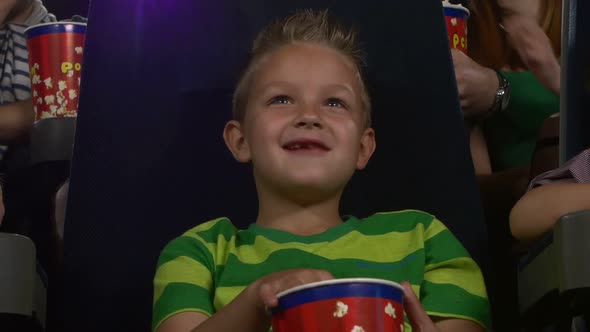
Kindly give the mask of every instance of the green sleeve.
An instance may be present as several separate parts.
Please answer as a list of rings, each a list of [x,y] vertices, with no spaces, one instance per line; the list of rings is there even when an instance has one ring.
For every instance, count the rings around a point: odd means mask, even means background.
[[[503,72],[511,86],[511,98],[507,109],[494,115],[484,122],[484,128],[494,170],[497,171],[529,164],[533,154],[540,129],[548,117],[558,112],[560,100],[558,96],[543,86],[531,72]]]
[[[474,321],[485,327],[490,327],[490,309],[483,278],[480,269],[465,249],[447,228],[439,221],[435,219],[425,231],[425,269],[424,280],[420,288],[420,299],[427,313],[432,316],[464,319]]]
[[[212,254],[205,243],[196,236],[190,236],[185,234],[169,243],[162,251],[158,262],[154,282],[154,291],[152,325],[152,330],[155,331],[164,320],[175,314],[188,311],[199,312],[211,316],[214,311],[212,302],[213,280],[215,266]]]

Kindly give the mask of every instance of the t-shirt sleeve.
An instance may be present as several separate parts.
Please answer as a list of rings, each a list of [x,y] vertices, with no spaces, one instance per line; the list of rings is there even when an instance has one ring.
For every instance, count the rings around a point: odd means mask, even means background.
[[[165,319],[182,312],[199,312],[211,316],[214,312],[212,301],[213,280],[214,272],[214,260],[205,243],[197,237],[186,234],[171,241],[162,251],[158,261],[154,282],[154,290],[152,324],[152,330],[156,331],[159,326]]]
[[[482,274],[477,264],[470,256],[467,251],[448,229],[435,218],[425,230],[425,245],[425,270],[424,279],[420,289],[420,299],[428,315],[440,317],[465,319],[474,321],[486,328],[491,326],[490,308]]]

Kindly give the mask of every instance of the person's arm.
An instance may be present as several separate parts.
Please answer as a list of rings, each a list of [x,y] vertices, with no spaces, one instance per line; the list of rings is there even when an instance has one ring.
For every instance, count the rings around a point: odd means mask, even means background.
[[[481,326],[472,321],[461,319],[440,319],[435,322],[436,327],[439,332],[483,332],[486,330]]]
[[[253,303],[252,296],[249,291],[244,291],[229,304],[210,317],[202,313],[196,312],[186,312],[174,315],[163,322],[156,332],[194,332],[217,331],[256,331],[265,332],[269,330],[270,322],[270,316]]]
[[[541,0],[497,0],[497,4],[501,11],[503,16],[518,16],[530,18],[539,21],[541,18]]]
[[[538,80],[548,89],[559,96],[560,92],[560,77],[561,69],[550,40],[543,30],[534,19],[520,15],[510,15],[504,17],[502,24],[507,33],[508,41],[512,48],[517,51],[523,62],[529,71],[533,73]]]
[[[461,107],[465,117],[470,118],[482,116],[492,108],[499,85],[499,80],[496,72],[492,69],[481,66],[462,52],[456,49],[452,49],[451,52],[460,100]]]
[[[472,128],[469,133],[470,137],[469,142],[472,161],[474,166],[475,174],[478,176],[483,176],[492,174],[491,162],[488,149],[486,140],[482,128],[479,126],[475,126],[477,127]]]
[[[0,105],[0,144],[5,145],[17,140],[25,135],[31,127],[34,121],[34,114],[32,102],[29,98],[29,100],[16,102],[8,104]]]
[[[300,285],[316,281],[332,279],[331,275],[326,271],[310,270],[291,270],[272,274],[261,279],[248,287],[229,304],[210,317],[202,313],[188,312],[175,315],[169,318],[158,328],[157,332],[193,332],[226,331],[265,332],[269,330],[270,324],[270,316],[265,308],[271,308],[277,305],[276,294],[284,290]],[[480,332],[485,330],[475,322],[462,319],[434,317],[434,321],[429,317],[409,284],[403,283],[405,297],[404,304],[406,313],[415,332]]]
[[[255,332],[268,332],[271,323],[270,315],[266,308],[274,308],[279,303],[276,294],[293,287],[313,282],[332,279],[333,277],[329,272],[318,270],[300,269],[302,270],[290,270],[273,273],[256,281],[249,286],[232,301],[210,317],[202,313],[192,312],[187,312],[174,315],[165,320],[156,331],[159,332],[205,332],[232,331]]]
[[[0,4],[0,29],[4,27],[6,23],[6,19],[8,18],[9,14],[12,10],[14,4],[8,1],[1,1]]]
[[[485,330],[481,326],[471,321],[461,319],[447,318],[447,319],[436,317],[431,318],[427,314],[413,290],[408,282],[404,282],[402,285],[404,289],[404,308],[409,319],[414,332],[480,332]]]
[[[551,184],[535,188],[526,194],[519,200],[510,213],[510,226],[513,236],[524,242],[531,241],[539,237],[551,229],[560,217],[568,213],[586,209],[590,209],[590,184],[586,183],[571,183],[567,184]]]
[[[434,218],[424,231],[424,244],[425,258],[424,277],[419,289],[420,301],[427,315],[433,319],[439,331],[481,331],[491,324],[490,307],[482,274],[475,261],[470,257],[468,252],[447,228],[438,220]],[[410,298],[406,293],[406,298]]]

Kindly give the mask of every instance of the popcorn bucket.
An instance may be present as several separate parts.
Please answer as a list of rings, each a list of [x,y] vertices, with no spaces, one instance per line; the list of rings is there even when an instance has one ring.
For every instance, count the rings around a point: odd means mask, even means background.
[[[75,117],[78,111],[78,103],[80,88],[80,83],[86,27],[87,24],[66,22],[42,24],[30,27],[25,32],[29,53],[29,63],[31,82],[33,106],[36,114],[36,121],[46,118]]]
[[[274,332],[322,332],[326,331],[359,332],[404,332],[403,287],[391,281],[376,279],[354,278],[352,279],[338,279],[313,283],[293,288],[278,294],[279,302],[277,307],[272,310],[272,326]]]
[[[443,1],[442,3],[444,10],[445,19],[451,48],[455,48],[467,53],[467,39],[468,32],[467,21],[470,14],[469,10],[461,5],[452,4],[447,1]]]

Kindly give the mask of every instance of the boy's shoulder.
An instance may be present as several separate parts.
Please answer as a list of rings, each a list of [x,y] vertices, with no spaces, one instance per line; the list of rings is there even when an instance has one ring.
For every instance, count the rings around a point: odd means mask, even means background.
[[[414,230],[417,226],[421,226],[423,230],[428,229],[433,222],[440,223],[436,217],[431,214],[418,210],[413,210],[409,209],[405,210],[386,212],[379,212],[363,219],[363,223],[360,225],[371,226],[382,226],[386,227],[392,231],[397,231],[401,232]]]
[[[189,237],[196,238],[206,243],[217,243],[219,236],[223,236],[227,241],[238,232],[238,229],[234,226],[229,218],[225,217],[220,218],[214,219],[200,224],[190,229],[182,234],[179,238],[185,237]]]

